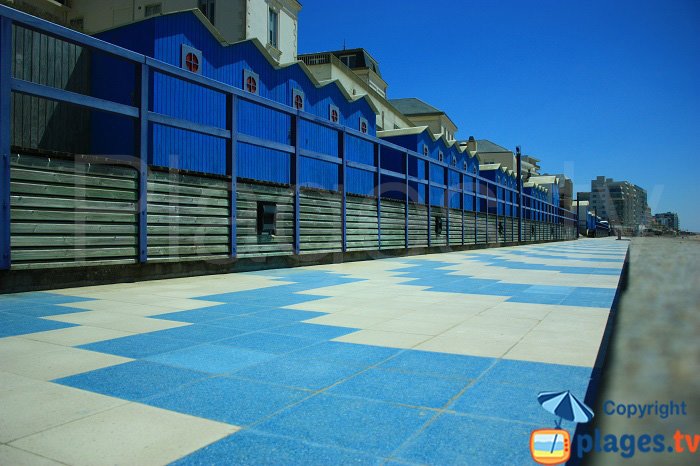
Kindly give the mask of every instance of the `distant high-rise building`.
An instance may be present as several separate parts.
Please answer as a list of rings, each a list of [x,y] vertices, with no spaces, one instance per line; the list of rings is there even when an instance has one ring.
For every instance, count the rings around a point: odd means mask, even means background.
[[[628,181],[618,181],[600,176],[591,182],[591,190],[590,203],[591,209],[596,211],[597,215],[609,221],[613,225],[636,233],[648,224],[647,211],[648,207],[646,190]]]
[[[670,230],[679,231],[679,221],[678,214],[673,212],[667,212],[665,213],[658,213],[654,215],[654,220],[660,225]]]

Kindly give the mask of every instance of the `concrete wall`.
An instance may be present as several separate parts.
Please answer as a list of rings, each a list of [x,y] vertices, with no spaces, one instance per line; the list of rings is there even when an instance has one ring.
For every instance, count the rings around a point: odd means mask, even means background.
[[[390,105],[387,100],[374,91],[368,91],[367,86],[369,86],[363,79],[338,61],[332,59],[331,63],[309,66],[310,70],[316,79],[321,82],[336,80],[342,85],[351,96],[356,97],[368,95],[372,102],[377,107],[376,124],[384,130],[390,130],[398,128],[405,128],[414,126],[412,122]]]
[[[297,53],[297,30],[298,4],[292,0],[220,0],[215,3],[215,12],[214,25],[229,43],[257,37],[264,44],[268,44],[268,12],[271,7],[279,12],[279,40],[277,49],[267,46],[272,55],[282,63],[295,61]],[[145,19],[145,6],[161,3],[163,14],[198,8],[198,0],[73,0],[73,7],[67,12],[68,20],[82,17],[84,21],[84,32],[91,34]]]

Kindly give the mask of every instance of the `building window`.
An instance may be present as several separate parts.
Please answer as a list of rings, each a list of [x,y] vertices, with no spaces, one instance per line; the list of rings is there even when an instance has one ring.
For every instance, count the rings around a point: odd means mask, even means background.
[[[195,48],[183,43],[181,51],[181,67],[193,73],[197,74],[201,74],[202,60],[202,52]]]
[[[144,6],[145,13],[144,13],[146,18],[162,14],[162,6],[162,3],[152,4]]]
[[[338,106],[333,105],[329,105],[329,118],[331,122],[338,123],[339,121],[339,115],[340,115]]]
[[[463,171],[467,171],[468,167],[467,161],[464,161],[463,164]]]
[[[301,90],[297,89],[293,89],[292,94],[293,105],[295,109],[304,111],[304,94]]]
[[[259,76],[255,73],[249,70],[243,70],[243,89],[253,94],[259,95]]]
[[[278,48],[279,38],[278,34],[279,28],[279,12],[270,7],[268,18],[268,42],[272,47]]]
[[[353,55],[344,55],[340,57],[341,62],[351,69],[356,67],[356,57],[353,53]]]
[[[456,166],[457,164],[457,160],[456,156],[453,155],[451,160],[451,164],[452,166]]]
[[[359,129],[361,133],[366,134],[368,133],[368,122],[366,118],[360,117],[359,122]]]
[[[198,7],[202,12],[209,20],[211,24],[215,24],[215,0],[199,0],[199,5]]]
[[[424,144],[423,147],[423,155],[427,157],[429,155],[429,151],[428,146]]]
[[[439,151],[438,154],[438,160],[439,162],[443,162],[444,160],[444,155],[442,151]]]
[[[83,31],[84,29],[84,19],[83,17],[80,17],[76,18],[72,18],[69,23],[69,24],[71,28],[79,31]]]

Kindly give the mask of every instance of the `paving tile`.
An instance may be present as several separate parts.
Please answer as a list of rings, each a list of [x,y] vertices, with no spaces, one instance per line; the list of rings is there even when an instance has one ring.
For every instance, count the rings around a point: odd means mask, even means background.
[[[387,455],[397,448],[403,443],[427,421],[434,416],[434,412],[400,406],[382,402],[353,398],[336,397],[324,395],[317,395],[279,414],[257,426],[256,430],[277,434],[290,435],[301,440],[367,452],[376,455]]]
[[[248,425],[258,421],[291,404],[309,396],[310,392],[248,380],[218,377],[201,380],[167,393],[150,398],[145,403],[154,406],[186,414],[236,425]]]
[[[537,395],[544,390],[532,387],[508,384],[494,383],[489,379],[478,381],[467,389],[449,408],[455,411],[473,415],[477,417],[487,417],[542,425],[543,427],[554,426],[557,418],[542,408],[537,401]],[[576,393],[582,400],[585,394]]]
[[[40,432],[49,428],[79,419],[95,413],[110,409],[125,403],[125,401],[47,382],[34,381],[34,383],[24,385],[13,389],[0,392],[0,404],[2,408],[2,416],[0,416],[0,443],[7,443],[20,438]]]
[[[56,383],[102,394],[133,401],[148,398],[166,391],[174,390],[181,386],[209,377],[208,374],[154,363],[147,361],[135,361],[60,379],[53,381]]]
[[[447,379],[421,374],[370,369],[331,388],[328,393],[334,395],[353,396],[419,407],[440,408],[444,406],[464,388],[467,382],[453,379]]]
[[[369,456],[361,452],[310,443],[285,437],[271,435],[254,431],[246,430],[232,435],[208,446],[174,463],[173,466],[185,466],[223,464],[238,464],[242,465],[265,464],[322,466],[329,465],[375,465],[381,463],[380,458]]]
[[[318,312],[289,309],[272,309],[270,310],[265,310],[257,312],[253,315],[257,317],[290,321],[304,321],[325,315],[323,312]]]
[[[15,447],[71,465],[144,464],[166,464],[235,432],[237,427],[155,408],[134,403],[129,403],[112,409],[17,440],[10,445]]]
[[[53,316],[46,318],[48,320],[73,324],[86,325],[133,333],[143,333],[178,327],[186,324],[178,322],[163,320],[160,317],[156,318],[149,318],[137,316],[131,316],[103,311],[87,311],[71,314],[66,314],[58,316]]]
[[[59,346],[57,350],[38,354],[27,353],[8,359],[0,359],[0,370],[39,380],[50,380],[128,362],[131,359],[72,348]]]
[[[228,339],[248,332],[246,330],[224,327],[218,327],[214,325],[200,324],[194,324],[192,325],[163,330],[143,335],[146,336],[150,335],[155,337],[159,337],[205,343],[218,341]]]
[[[173,312],[159,315],[158,318],[173,321],[193,323],[203,323],[219,319],[230,317],[230,315],[226,313],[214,311],[207,308],[201,309]]]
[[[318,340],[263,332],[256,332],[238,336],[217,342],[218,344],[262,351],[269,353],[280,354],[285,353],[316,344]]]
[[[328,340],[357,331],[358,329],[303,323],[297,323],[289,325],[283,326],[270,329],[270,332],[279,334],[295,336],[305,338],[320,340]]]
[[[432,338],[432,335],[426,335],[411,333],[388,332],[384,331],[366,329],[334,339],[335,341],[367,345],[383,346],[394,348],[411,348],[416,347],[420,344]]]
[[[80,346],[80,348],[92,351],[122,356],[137,359],[188,347],[198,344],[190,340],[167,338],[158,337],[150,333],[128,336],[89,344]]]
[[[473,465],[477,466],[501,464],[506,465],[524,465],[535,464],[530,455],[528,446],[532,426],[512,422],[455,415],[446,413],[442,415],[394,455],[395,458],[413,463],[443,465]]]
[[[297,358],[286,355],[235,372],[234,376],[252,380],[314,390],[319,390],[332,385],[337,382],[353,375],[362,369],[344,364],[321,361],[310,362],[307,358]]]
[[[222,345],[208,344],[201,345],[148,357],[148,360],[177,367],[215,374],[229,373],[273,358],[274,354]]]
[[[132,334],[126,332],[89,326],[73,326],[68,328],[35,333],[24,335],[24,338],[51,343],[58,345],[71,347],[128,336]]]
[[[412,350],[403,352],[381,364],[377,367],[386,370],[394,370],[407,373],[422,374],[437,377],[462,380],[476,379],[495,363],[496,359],[423,351]]]
[[[522,337],[518,335],[492,332],[479,331],[469,332],[464,329],[463,333],[445,333],[420,343],[415,346],[416,350],[430,351],[493,358],[500,358]]]
[[[571,390],[575,393],[580,393],[580,386],[586,386],[593,370],[589,367],[581,367],[569,365],[563,365],[503,359],[498,361],[481,379],[486,383],[504,383],[534,388],[541,391],[556,391]]]
[[[401,352],[396,349],[377,346],[361,345],[345,343],[333,341],[329,341],[306,347],[289,354],[293,357],[298,358],[303,358],[310,361],[325,360],[323,361],[334,362],[360,367],[364,367],[377,364]]]
[[[0,338],[27,334],[71,327],[76,326],[73,324],[53,321],[34,317],[17,315],[19,316],[3,320],[0,329]]]
[[[63,465],[63,463],[59,463],[44,457],[31,453],[6,445],[0,445],[0,464],[16,466],[58,466]]]
[[[210,325],[227,328],[235,329],[243,331],[247,331],[270,330],[279,327],[289,325],[289,322],[284,320],[263,318],[252,315],[240,316],[230,317],[209,322]]]

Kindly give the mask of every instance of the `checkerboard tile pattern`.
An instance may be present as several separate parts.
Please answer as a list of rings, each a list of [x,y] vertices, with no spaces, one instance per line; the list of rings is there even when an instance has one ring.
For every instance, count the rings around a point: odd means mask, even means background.
[[[0,421],[0,463],[41,458],[72,464],[95,464],[106,461],[190,464],[378,464],[464,464],[529,464],[528,439],[532,429],[553,426],[555,419],[536,403],[538,391],[569,390],[581,399],[585,395],[622,269],[627,243],[602,239],[257,272],[0,296],[0,404],[13,407]],[[34,400],[45,400],[45,411],[33,415]],[[94,445],[80,450],[86,438]]]

